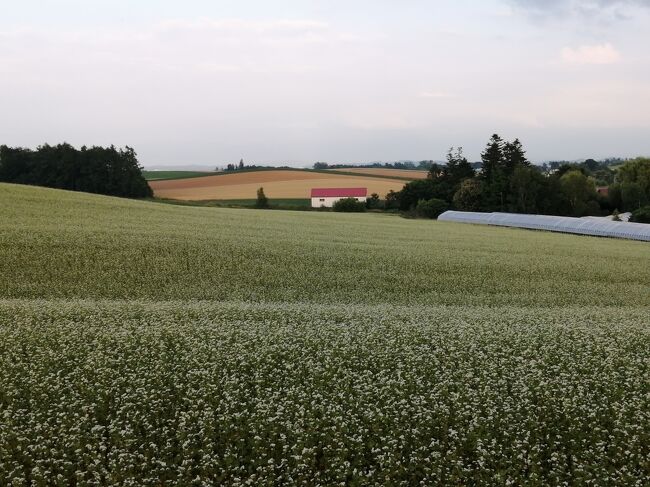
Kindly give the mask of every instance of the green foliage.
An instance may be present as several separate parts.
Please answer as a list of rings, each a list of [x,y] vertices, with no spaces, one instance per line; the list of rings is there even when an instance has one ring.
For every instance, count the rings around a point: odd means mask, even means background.
[[[494,134],[491,138],[481,156],[482,160],[482,168],[480,176],[484,183],[482,207],[484,211],[517,211],[522,212],[523,207],[532,209],[538,205],[529,201],[535,199],[539,189],[537,184],[532,187],[525,187],[520,183],[522,179],[529,183],[533,181],[532,176],[527,172],[520,170],[526,168],[530,165],[526,157],[521,143],[517,138],[512,142],[504,141],[498,134]],[[514,172],[519,169],[517,177],[513,180]]]
[[[260,187],[257,191],[257,196],[256,200],[255,207],[259,209],[265,209],[270,208],[270,204],[269,201],[264,192],[263,187]]]
[[[390,189],[386,196],[384,204],[386,210],[395,210],[399,209],[400,195],[401,192],[396,192]]]
[[[119,150],[112,146],[108,148],[97,147],[76,149],[67,143],[54,146],[44,145],[35,150],[0,146],[0,182],[6,182],[41,186],[124,197],[150,197],[154,194],[143,176],[134,151],[130,146]]]
[[[626,181],[621,184],[621,191],[622,207],[627,211],[634,211],[648,204],[648,197],[640,183]]]
[[[645,195],[650,199],[650,158],[640,158],[642,157],[626,162],[620,166],[617,172],[617,180],[622,183],[634,183],[638,184]]]
[[[455,209],[463,211],[481,211],[482,207],[482,203],[484,198],[483,193],[483,186],[484,184],[482,180],[476,178],[472,179],[468,179],[462,182],[458,190],[453,197],[453,205]]]
[[[458,210],[490,212],[494,211],[522,213],[578,216],[607,214],[614,208],[625,208],[620,184],[614,184],[614,172],[610,167],[619,160],[596,161],[588,158],[584,163],[554,162],[539,167],[531,165],[519,139],[509,142],[494,133],[481,155],[481,172],[475,175],[473,167],[463,156],[460,148],[455,151],[453,147],[448,152],[446,165],[431,164],[427,180],[408,182],[401,191],[393,195],[394,201],[387,201],[387,208],[394,204],[402,211],[413,211],[420,200],[441,199]],[[647,197],[632,189],[628,190],[627,203],[636,208],[650,200],[650,193],[642,188],[650,188],[649,159],[639,159],[628,162],[623,172],[629,183],[639,184]],[[595,190],[596,181],[602,185],[610,185],[610,197],[598,195]]]
[[[401,191],[396,194],[399,209],[403,211],[413,210],[421,200],[429,200],[433,198],[443,200],[449,205],[463,180],[474,177],[475,172],[471,165],[463,155],[461,147],[457,148],[455,152],[453,146],[448,152],[446,165],[431,164],[427,179],[411,181],[405,185]]]
[[[504,167],[504,140],[497,134],[493,134],[488,143],[487,146],[481,155],[482,165],[481,177],[486,181],[490,182],[497,179]]]
[[[421,179],[412,181],[405,184],[401,191],[398,192],[396,196],[398,205],[400,210],[405,211],[411,210],[417,205],[420,200],[428,200],[437,196],[436,186],[432,179]]]
[[[449,206],[446,201],[434,198],[429,200],[420,200],[417,205],[415,210],[418,217],[433,219],[438,217],[442,213],[448,210]]]
[[[547,191],[547,186],[545,178],[540,172],[526,165],[520,164],[514,168],[510,177],[509,199],[510,203],[510,211],[518,213],[539,213],[543,205],[543,199],[548,198]]]
[[[336,212],[366,212],[366,206],[365,202],[358,201],[356,198],[343,198],[336,201],[333,205],[332,209]]]
[[[648,206],[642,207],[632,212],[630,219],[631,222],[639,223],[643,223],[650,224],[650,205]]]
[[[367,198],[366,203],[366,207],[369,209],[373,209],[377,210],[380,209],[384,209],[384,202],[382,201],[377,193],[372,193],[370,197]]]
[[[581,216],[593,214],[595,207],[589,203],[596,200],[597,196],[594,179],[585,176],[580,170],[570,170],[563,175],[560,180],[562,190],[569,203],[570,213],[573,216]]]

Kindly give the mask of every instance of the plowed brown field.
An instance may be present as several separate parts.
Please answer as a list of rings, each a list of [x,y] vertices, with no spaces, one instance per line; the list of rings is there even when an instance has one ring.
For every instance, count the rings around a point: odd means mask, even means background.
[[[391,190],[398,191],[404,186],[405,180],[369,177],[361,175],[355,176],[321,173],[296,170],[266,170],[209,176],[186,179],[149,181],[156,197],[183,200],[218,200],[241,199],[255,199],[257,189],[262,186],[267,197],[272,198],[309,198],[311,189],[315,187],[366,187],[369,194],[377,192],[382,198]]]
[[[407,170],[401,169],[379,168],[344,168],[340,169],[334,169],[334,171],[339,171],[363,174],[367,175],[384,176],[400,178],[408,178],[413,180],[418,179],[424,179],[427,177],[428,171],[424,170]]]

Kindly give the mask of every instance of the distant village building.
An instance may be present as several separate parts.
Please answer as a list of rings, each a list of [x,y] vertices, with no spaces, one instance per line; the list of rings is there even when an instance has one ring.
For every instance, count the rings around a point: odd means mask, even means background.
[[[597,186],[596,189],[597,193],[603,196],[607,197],[609,193],[609,187],[605,186]]]
[[[336,201],[346,198],[354,198],[358,201],[362,202],[366,202],[367,198],[367,188],[313,188],[311,191],[311,205],[313,208],[328,207],[332,207]]]

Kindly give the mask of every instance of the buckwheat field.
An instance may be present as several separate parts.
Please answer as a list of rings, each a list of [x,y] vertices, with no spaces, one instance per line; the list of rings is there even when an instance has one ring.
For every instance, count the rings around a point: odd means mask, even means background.
[[[650,247],[647,243],[417,220],[374,214],[343,214],[183,207],[0,184],[0,486],[52,485],[197,486],[222,485],[649,485],[650,475]]]

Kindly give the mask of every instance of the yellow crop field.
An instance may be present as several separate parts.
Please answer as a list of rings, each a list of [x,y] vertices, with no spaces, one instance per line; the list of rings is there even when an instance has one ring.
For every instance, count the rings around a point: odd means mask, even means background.
[[[149,181],[156,197],[183,200],[209,200],[254,199],[258,188],[263,187],[266,195],[270,198],[309,198],[311,189],[317,187],[366,187],[369,194],[378,193],[382,198],[391,190],[398,191],[404,186],[405,180],[381,178],[361,175],[355,176],[296,170],[269,170],[265,171],[247,171],[239,173],[226,174],[186,179]]]

